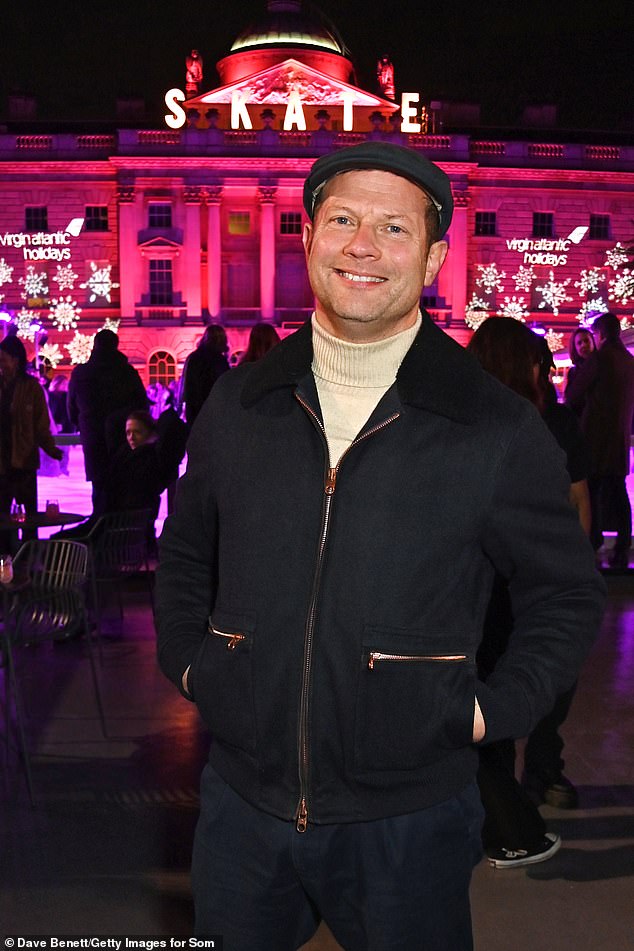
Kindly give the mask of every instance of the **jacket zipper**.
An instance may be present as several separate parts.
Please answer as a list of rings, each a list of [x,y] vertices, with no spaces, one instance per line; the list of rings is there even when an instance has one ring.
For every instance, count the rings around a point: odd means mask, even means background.
[[[221,631],[209,624],[209,633],[215,636],[226,639],[226,650],[234,650],[238,645],[238,644],[246,639],[246,635],[238,632],[227,632]]]
[[[322,513],[321,531],[313,582],[313,586],[305,628],[303,666],[300,705],[298,743],[299,776],[300,784],[300,798],[296,811],[296,828],[299,833],[305,833],[309,819],[308,778],[310,762],[308,732],[310,680],[311,679],[313,638],[316,618],[316,610],[322,569],[329,527],[332,502],[335,491],[339,468],[344,457],[354,446],[370,436],[380,431],[400,417],[400,413],[396,413],[355,439],[342,455],[334,468],[329,468],[330,454],[325,429],[321,421],[310,405],[295,392],[297,400],[307,413],[322,436],[325,445],[327,462],[324,481],[324,501]]]
[[[377,662],[463,662],[468,659],[466,655],[414,655],[390,654],[377,651],[371,651],[369,655],[368,666],[368,670],[373,670]]]

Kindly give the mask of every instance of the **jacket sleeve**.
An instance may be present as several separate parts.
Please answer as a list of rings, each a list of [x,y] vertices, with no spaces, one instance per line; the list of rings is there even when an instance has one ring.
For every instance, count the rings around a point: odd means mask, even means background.
[[[592,387],[596,379],[598,370],[598,356],[595,350],[577,369],[573,379],[570,382],[566,389],[565,399],[568,406],[579,415],[583,409],[587,393]]]
[[[197,653],[206,634],[209,614],[215,597],[216,577],[217,509],[212,484],[211,408],[209,404],[196,422],[188,444],[188,467],[178,486],[174,513],[167,519],[160,540],[160,555],[156,581],[156,617],[158,658],[161,669],[182,693],[182,675]]]
[[[35,443],[48,454],[51,458],[55,458],[58,452],[52,432],[51,434],[49,409],[43,389],[38,383],[33,392],[34,420]]]
[[[485,743],[506,737],[524,737],[551,708],[557,695],[573,684],[599,630],[605,602],[605,585],[595,566],[594,554],[569,501],[569,482],[562,453],[538,414],[528,407],[524,421],[518,426],[500,465],[483,523],[482,541],[485,552],[497,570],[508,580],[514,622],[508,646],[486,683],[478,684],[477,694],[486,724]]]

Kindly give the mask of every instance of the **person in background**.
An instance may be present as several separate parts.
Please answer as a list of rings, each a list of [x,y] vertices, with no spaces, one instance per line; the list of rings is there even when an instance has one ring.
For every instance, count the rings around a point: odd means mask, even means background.
[[[568,371],[566,381],[566,390],[574,379],[580,367],[587,359],[596,348],[593,334],[589,328],[579,327],[572,332],[569,339],[569,354],[572,364]]]
[[[560,808],[575,808],[578,804],[577,791],[564,773],[563,744],[559,731],[568,714],[575,690],[574,685],[556,698],[553,708],[531,731],[525,747],[523,787],[515,779],[515,743],[510,739],[480,747],[479,785],[485,810],[483,843],[489,862],[496,868],[515,868],[544,861],[552,857],[562,845],[560,835],[548,832],[536,804],[546,802]],[[546,341],[512,318],[491,317],[479,327],[467,346],[487,372],[533,403],[553,436],[566,454],[566,466],[571,480],[569,498],[587,535],[590,527],[590,509],[587,482],[588,454],[578,421],[570,409],[558,403],[555,390],[548,376],[554,362]],[[496,578],[486,617],[483,640],[478,656],[481,676],[488,679],[506,652],[514,621],[507,578],[500,574]]]
[[[99,515],[107,510],[105,495],[109,461],[107,444],[109,430],[120,432],[127,413],[134,409],[146,409],[148,404],[145,388],[137,371],[119,349],[119,337],[113,332],[104,328],[96,334],[91,355],[86,363],[76,366],[71,373],[68,392],[68,414],[71,424],[79,430],[84,456],[86,479],[92,483],[93,514]]]
[[[222,375],[197,419],[188,442],[188,467],[160,540],[156,612],[159,666],[184,696],[196,704],[213,737],[201,785],[201,812],[195,837],[192,873],[197,935],[222,934],[230,951],[296,951],[324,920],[346,951],[391,948],[472,951],[469,889],[473,866],[480,860],[482,811],[476,780],[478,743],[526,734],[573,680],[599,628],[606,590],[568,497],[568,481],[560,452],[533,406],[492,378],[419,307],[424,288],[433,284],[445,259],[453,202],[449,177],[417,150],[371,141],[325,154],[313,165],[304,186],[304,249],[316,306],[312,319],[259,360]],[[476,676],[475,657],[495,569],[509,579],[515,626],[505,657],[485,684]]]
[[[596,318],[593,325],[597,349],[589,355],[566,390],[566,402],[580,417],[581,427],[588,443],[590,459],[589,485],[592,517],[591,542],[597,553],[604,543],[603,529],[616,527],[616,538],[614,547],[608,558],[609,565],[619,570],[628,569],[632,529],[632,511],[625,480],[630,470],[630,448],[634,407],[634,358],[620,340],[621,329],[618,317],[610,311]]]
[[[280,336],[271,324],[261,322],[255,324],[251,329],[247,348],[239,360],[239,365],[257,361],[267,353],[280,342]]]
[[[216,324],[209,324],[195,350],[188,356],[184,366],[182,390],[186,421],[190,429],[193,424],[210,392],[219,377],[229,369],[229,364],[227,359],[228,343],[224,328]]]
[[[51,432],[48,406],[43,388],[35,378],[27,373],[27,358],[24,346],[17,336],[9,335],[0,342],[0,514],[9,516],[13,502],[23,505],[26,515],[37,514],[37,473],[40,463],[39,448],[54,460],[62,461],[62,450],[56,446]],[[17,532],[3,530],[0,534],[0,551],[16,551]],[[23,540],[37,537],[37,529],[25,529],[22,533]]]

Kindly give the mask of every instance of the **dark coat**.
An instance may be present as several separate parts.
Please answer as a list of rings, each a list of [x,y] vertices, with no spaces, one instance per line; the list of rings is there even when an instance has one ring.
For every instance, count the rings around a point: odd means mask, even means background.
[[[229,369],[229,364],[225,355],[210,351],[204,347],[199,347],[187,357],[183,372],[183,400],[185,404],[185,414],[188,425],[192,426],[212,388],[220,376]]]
[[[608,475],[626,476],[629,471],[630,444],[634,409],[634,358],[620,341],[612,342],[607,341],[584,361],[566,391],[566,402],[580,415],[581,427],[586,438],[590,455],[590,478]]]
[[[309,820],[333,823],[407,813],[450,798],[475,779],[478,757],[471,740],[476,693],[487,725],[487,739],[526,735],[575,677],[599,627],[605,588],[595,567],[593,553],[571,506],[563,455],[533,407],[488,375],[424,313],[423,324],[392,385],[333,473],[328,467],[327,448],[313,375],[311,327],[309,323],[256,363],[232,370],[216,384],[188,440],[188,471],[179,484],[175,512],[164,524],[157,588],[158,657],[163,671],[177,686],[190,663],[189,688],[213,736],[209,760],[241,797],[288,821],[300,815],[305,801]],[[495,569],[508,578],[516,625],[509,649],[486,685],[477,680],[475,658]]]
[[[70,422],[78,428],[84,452],[86,478],[91,481],[104,481],[108,465],[108,453],[106,436],[109,417],[124,418],[132,409],[147,409],[148,402],[144,386],[138,373],[131,365],[125,355],[117,350],[94,350],[87,362],[74,368],[70,377],[68,395],[68,413]]]

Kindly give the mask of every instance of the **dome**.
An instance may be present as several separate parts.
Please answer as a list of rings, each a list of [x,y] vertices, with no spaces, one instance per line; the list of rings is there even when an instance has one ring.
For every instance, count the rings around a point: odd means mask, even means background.
[[[312,6],[309,12],[302,9],[303,5],[299,0],[268,0],[266,13],[243,30],[231,47],[231,53],[235,53],[260,48],[299,46],[322,50],[345,56],[345,48],[334,27],[328,23],[325,17]]]

